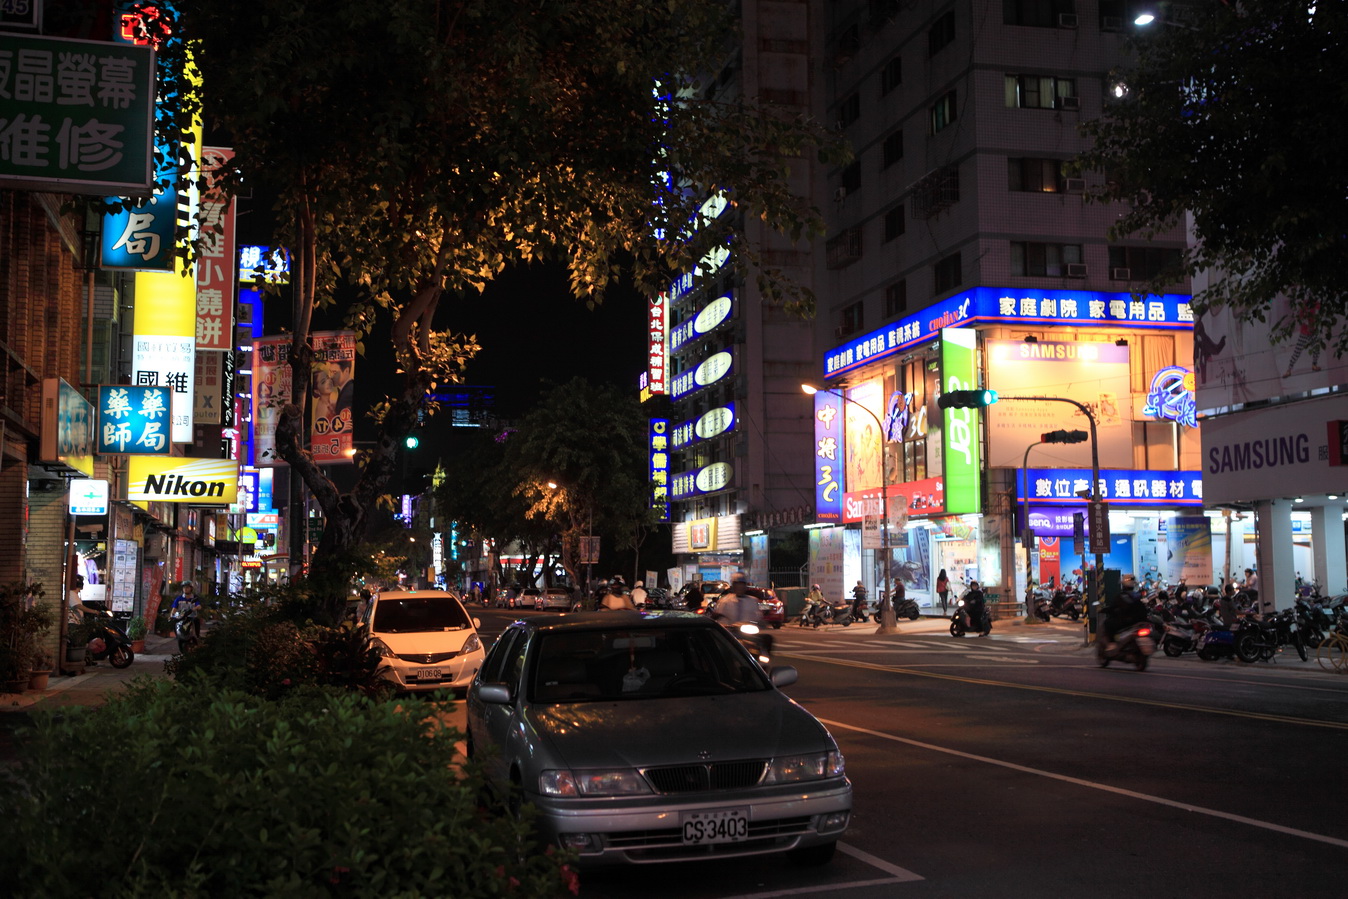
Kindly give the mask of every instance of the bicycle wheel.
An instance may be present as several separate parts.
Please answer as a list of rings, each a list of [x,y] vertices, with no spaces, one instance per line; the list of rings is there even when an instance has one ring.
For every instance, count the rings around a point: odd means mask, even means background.
[[[1333,634],[1321,643],[1317,650],[1317,662],[1324,668],[1342,673],[1348,670],[1348,643],[1340,635]]]

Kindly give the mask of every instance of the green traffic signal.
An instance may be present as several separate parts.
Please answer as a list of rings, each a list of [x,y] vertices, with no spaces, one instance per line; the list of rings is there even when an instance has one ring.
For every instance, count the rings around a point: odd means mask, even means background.
[[[416,449],[419,445],[419,438],[413,434],[409,434],[405,439],[405,445],[407,449]]]
[[[958,408],[984,408],[997,402],[999,396],[995,390],[984,389],[982,390],[957,390],[947,391],[938,397],[938,406],[943,409]]]

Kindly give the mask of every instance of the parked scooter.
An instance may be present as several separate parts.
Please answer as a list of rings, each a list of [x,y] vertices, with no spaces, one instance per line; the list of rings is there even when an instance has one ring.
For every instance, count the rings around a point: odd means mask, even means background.
[[[830,619],[827,623],[836,624],[846,627],[851,625],[855,620],[850,602],[843,601],[832,605]]]
[[[916,601],[905,596],[893,602],[893,607],[895,612],[896,618],[906,618],[910,620],[916,620],[920,614],[920,609]]]
[[[1081,612],[1081,597],[1075,588],[1054,590],[1050,601],[1049,614],[1054,617],[1064,617],[1074,621],[1080,620]]]
[[[119,620],[114,617],[111,612],[105,610],[99,614],[91,616],[90,622],[94,629],[87,648],[86,659],[90,661],[108,660],[113,667],[119,669],[128,668],[134,659],[134,654],[131,649],[131,642]]]
[[[1115,635],[1111,644],[1103,639],[1096,639],[1097,661],[1101,667],[1107,667],[1111,661],[1118,661],[1134,665],[1139,672],[1146,669],[1149,657],[1154,652],[1155,644],[1152,639],[1152,625],[1148,622],[1141,622],[1124,629]]]
[[[952,637],[962,637],[971,630],[975,631],[981,636],[987,636],[991,629],[991,615],[985,604],[983,611],[982,620],[976,627],[971,628],[965,609],[965,600],[957,599],[955,610],[951,617],[950,633]]]

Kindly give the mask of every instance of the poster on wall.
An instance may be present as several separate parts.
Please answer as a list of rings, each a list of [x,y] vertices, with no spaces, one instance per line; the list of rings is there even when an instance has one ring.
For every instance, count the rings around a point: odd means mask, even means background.
[[[1171,584],[1180,580],[1197,584],[1206,584],[1210,578],[1213,570],[1210,520],[1204,516],[1171,517],[1167,522],[1164,575]]]
[[[312,396],[310,450],[317,464],[344,463],[350,461],[353,448],[352,406],[354,399],[354,366],[356,350],[356,336],[354,331],[315,332],[311,335],[314,357],[310,383]]]
[[[881,453],[884,437],[878,425],[882,412],[882,388],[879,381],[868,381],[853,388],[846,394],[849,401],[843,403],[846,437],[846,491],[857,491],[880,487],[882,482]]]
[[[1127,468],[1133,464],[1131,429],[1131,391],[1129,379],[1129,346],[1103,342],[1090,342],[989,340],[985,342],[987,364],[986,383],[1003,398],[988,410],[988,466],[1020,468],[1027,446],[1038,443],[1042,433],[1062,429],[1091,430],[1086,415],[1068,402],[1008,402],[1018,396],[1052,397],[1073,400],[1089,408],[1095,417],[1100,467]],[[1092,467],[1091,442],[1076,444],[1044,444],[1033,450],[1036,464],[1055,467]]]
[[[892,582],[902,583],[909,598],[919,601],[929,601],[933,593],[932,576],[931,532],[926,527],[914,527],[905,531],[907,541],[894,541],[891,550],[891,564],[890,577]]]
[[[811,584],[819,584],[825,597],[835,601],[841,600],[844,595],[844,578],[843,574],[844,554],[844,537],[846,529],[839,527],[812,528],[808,533],[809,553],[808,557]]]
[[[814,430],[815,520],[821,522],[836,522],[842,519],[842,473],[845,445],[840,409],[844,401],[837,395],[821,390],[814,395]]]

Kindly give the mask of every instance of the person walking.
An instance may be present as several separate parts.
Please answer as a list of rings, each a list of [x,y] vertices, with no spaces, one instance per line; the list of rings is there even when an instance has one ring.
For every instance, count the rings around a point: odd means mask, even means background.
[[[948,602],[950,587],[948,576],[946,571],[943,567],[940,571],[936,580],[935,589],[940,601],[943,616],[947,614],[948,610]]]
[[[692,581],[685,595],[686,610],[696,612],[700,611],[704,600],[704,597],[698,581]]]

